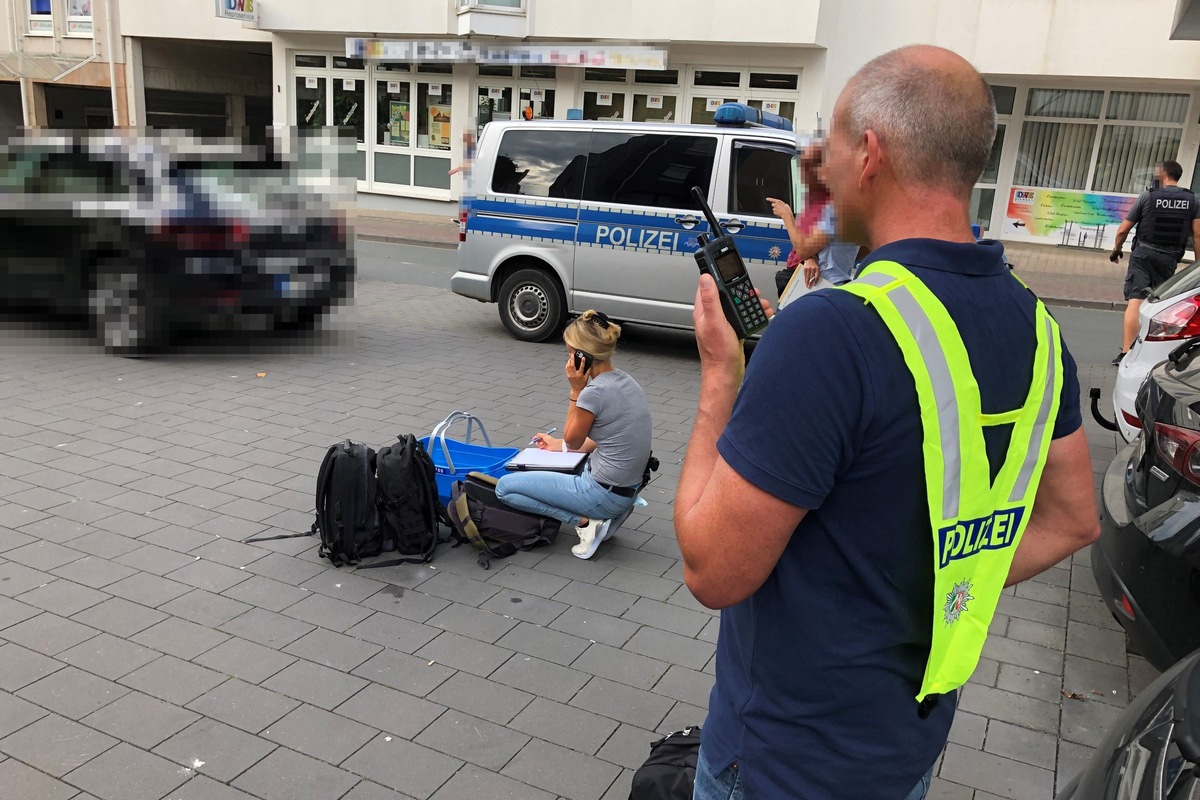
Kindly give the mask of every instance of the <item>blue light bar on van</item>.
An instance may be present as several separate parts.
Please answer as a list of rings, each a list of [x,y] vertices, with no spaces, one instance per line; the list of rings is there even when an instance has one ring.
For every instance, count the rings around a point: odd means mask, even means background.
[[[791,121],[775,114],[766,113],[755,107],[747,104],[737,103],[724,103],[716,110],[713,123],[718,125],[743,127],[747,126],[768,127],[788,131],[794,130]]]

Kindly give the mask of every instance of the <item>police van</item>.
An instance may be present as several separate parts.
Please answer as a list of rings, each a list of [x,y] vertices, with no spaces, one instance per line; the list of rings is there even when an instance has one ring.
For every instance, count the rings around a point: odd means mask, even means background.
[[[501,321],[516,339],[541,342],[558,334],[569,317],[592,307],[618,320],[679,328],[692,328],[692,308],[699,274],[694,258],[696,236],[709,228],[690,190],[701,187],[725,232],[733,234],[756,287],[773,300],[774,273],[783,267],[791,247],[783,223],[772,214],[768,197],[785,199],[798,209],[802,189],[796,172],[797,140],[789,122],[737,103],[718,108],[715,125],[586,121],[509,121],[488,123],[481,134],[461,211],[457,270],[450,285],[456,294],[498,304]]]

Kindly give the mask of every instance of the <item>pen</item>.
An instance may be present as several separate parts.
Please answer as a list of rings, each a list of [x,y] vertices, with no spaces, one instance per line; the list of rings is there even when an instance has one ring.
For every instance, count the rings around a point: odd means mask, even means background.
[[[549,435],[556,431],[558,427],[554,427],[546,431],[544,435]],[[530,441],[530,445],[537,445],[537,439],[536,437]]]

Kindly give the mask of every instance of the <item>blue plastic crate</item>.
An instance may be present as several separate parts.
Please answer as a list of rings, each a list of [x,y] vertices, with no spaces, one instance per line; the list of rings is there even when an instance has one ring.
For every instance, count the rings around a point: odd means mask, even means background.
[[[469,472],[480,472],[497,478],[505,474],[507,464],[520,452],[520,448],[506,447],[493,447],[481,419],[457,410],[436,426],[431,434],[420,439],[434,463],[439,502],[444,505],[450,502],[452,483],[464,480]],[[467,432],[464,442],[449,438],[446,434],[450,427],[459,420],[467,422]],[[484,444],[471,443],[474,425],[478,425]]]

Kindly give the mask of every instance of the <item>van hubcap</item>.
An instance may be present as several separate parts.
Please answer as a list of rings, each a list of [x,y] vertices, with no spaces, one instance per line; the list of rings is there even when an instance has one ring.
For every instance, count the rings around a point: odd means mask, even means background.
[[[549,307],[548,299],[542,288],[534,284],[520,285],[512,294],[509,303],[510,317],[521,326],[528,329],[535,329],[545,322],[548,315]]]

